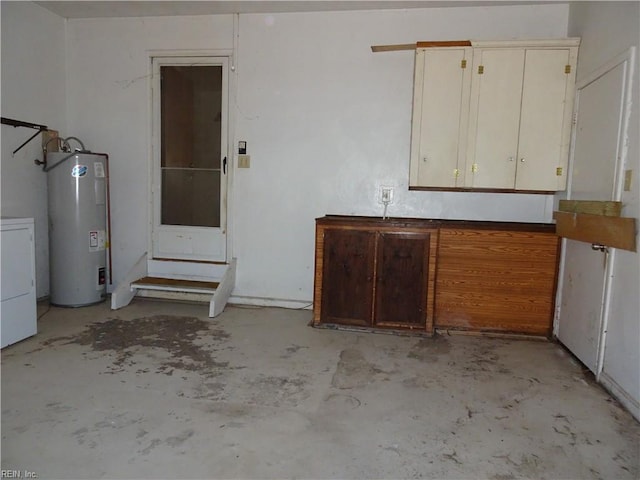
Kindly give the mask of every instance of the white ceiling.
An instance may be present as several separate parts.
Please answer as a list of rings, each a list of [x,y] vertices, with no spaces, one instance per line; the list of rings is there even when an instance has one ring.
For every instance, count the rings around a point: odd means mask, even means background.
[[[199,15],[245,13],[270,13],[349,10],[395,9],[449,7],[484,6],[542,3],[567,3],[562,1],[417,1],[391,0],[351,0],[347,1],[329,0],[300,0],[296,1],[282,0],[271,1],[263,0],[246,1],[244,0],[216,1],[199,0],[195,1],[150,1],[146,0],[130,1],[96,1],[88,0],[66,1],[45,1],[34,2],[62,17],[67,18],[120,17]]]

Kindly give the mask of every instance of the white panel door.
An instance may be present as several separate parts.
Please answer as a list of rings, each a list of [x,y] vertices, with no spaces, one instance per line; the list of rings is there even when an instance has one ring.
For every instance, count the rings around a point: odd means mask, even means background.
[[[619,64],[578,88],[576,98],[578,114],[572,150],[572,168],[567,197],[575,200],[618,200],[620,192],[616,186],[617,182],[618,154],[621,134],[623,97],[625,89],[625,64]],[[608,272],[608,251],[593,250],[591,244],[564,239],[560,315],[557,336],[590,370],[597,373],[600,354],[603,322],[607,312]]]

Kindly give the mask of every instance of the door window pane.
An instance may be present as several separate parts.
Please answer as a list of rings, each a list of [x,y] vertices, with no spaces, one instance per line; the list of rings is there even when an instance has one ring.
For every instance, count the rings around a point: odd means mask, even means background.
[[[222,66],[204,66],[161,66],[161,147],[162,191],[161,222],[165,225],[220,227],[220,206],[222,107]]]
[[[162,211],[161,222],[165,225],[175,225],[209,227],[220,227],[220,209],[207,207],[220,201],[220,170],[162,169]]]

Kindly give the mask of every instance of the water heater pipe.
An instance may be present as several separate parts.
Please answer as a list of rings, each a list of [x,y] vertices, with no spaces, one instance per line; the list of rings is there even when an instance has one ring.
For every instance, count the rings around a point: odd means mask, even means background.
[[[107,153],[103,153],[91,152],[93,154],[99,156],[103,156],[105,159],[106,185],[106,204],[107,210],[106,215],[107,227],[108,255],[109,284],[111,285],[113,284],[112,259],[112,253],[111,227],[110,204],[110,185],[109,162],[109,157]],[[68,138],[74,138],[73,136]]]

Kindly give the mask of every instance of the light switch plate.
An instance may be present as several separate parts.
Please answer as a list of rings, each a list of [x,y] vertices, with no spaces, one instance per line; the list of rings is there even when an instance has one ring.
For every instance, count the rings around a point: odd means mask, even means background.
[[[624,191],[629,191],[631,190],[632,180],[632,174],[633,170],[625,170],[624,183]]]
[[[238,168],[250,168],[250,156],[248,155],[238,155]]]

